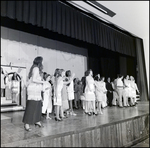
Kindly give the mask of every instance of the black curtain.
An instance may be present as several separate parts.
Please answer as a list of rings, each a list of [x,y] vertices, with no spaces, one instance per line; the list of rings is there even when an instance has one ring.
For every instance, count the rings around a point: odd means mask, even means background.
[[[93,46],[89,46],[88,49],[88,69],[92,69],[93,71],[94,77],[96,74],[100,74],[100,76],[104,76],[107,79],[109,76],[112,80],[112,78],[116,78],[118,76],[116,75],[120,73],[119,61],[119,57],[120,55],[116,53],[109,50],[108,50],[101,48],[100,49]]]
[[[17,21],[23,22],[27,24],[31,24],[35,26],[50,30],[50,31],[67,36],[71,38],[77,39],[107,49],[123,54],[131,56],[135,56],[135,50],[134,37],[128,35],[109,26],[109,24],[105,24],[101,21],[96,20],[89,17],[85,15],[79,11],[64,4],[59,1],[1,1],[1,17],[4,17],[16,20]]]
[[[136,47],[137,61],[137,84],[139,88],[140,92],[140,97],[142,101],[145,101],[149,100],[148,90],[147,79],[146,73],[145,58],[144,53],[143,40],[139,38],[135,38]]]
[[[118,59],[110,58],[109,57],[107,58],[105,57],[104,59],[103,56],[100,60],[101,66],[101,76],[104,76],[105,78],[105,82],[107,78],[110,77],[112,81],[112,78],[116,78],[119,71],[119,69],[117,65],[117,63]]]

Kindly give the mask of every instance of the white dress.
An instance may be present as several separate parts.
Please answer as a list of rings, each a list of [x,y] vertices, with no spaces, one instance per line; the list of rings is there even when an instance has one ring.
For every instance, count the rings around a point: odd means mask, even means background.
[[[123,91],[124,96],[129,97],[131,96],[131,89],[130,80],[128,80],[124,79],[125,88],[124,89],[124,93]]]
[[[135,98],[136,98],[136,94],[137,86],[135,82],[133,81],[131,81],[130,84],[131,86],[130,97]]]
[[[102,92],[103,92],[101,98],[102,96],[102,107],[106,107],[107,105],[107,98],[106,94],[107,90],[106,87],[106,83],[102,81],[100,81],[100,84]]]
[[[62,106],[62,95],[63,83],[63,79],[61,80],[60,81],[57,85],[56,83],[57,83],[55,80],[54,87],[54,105],[57,105]],[[59,79],[59,78],[58,77],[58,79]],[[57,93],[57,94],[56,95],[56,93]]]
[[[66,85],[63,85],[62,92],[62,107],[64,112],[65,110],[69,109],[68,98],[67,90]]]
[[[93,83],[95,83],[93,78],[91,76],[87,76],[86,79],[85,93],[85,101],[95,101],[95,84]]]
[[[43,89],[43,88],[42,84],[33,82],[33,77],[31,77],[29,81],[27,86],[27,90],[28,100],[31,100],[38,101],[42,100],[41,92]],[[36,80],[37,79],[41,81],[41,77],[39,73],[39,69],[36,67],[34,67],[33,72],[33,73],[37,74]]]
[[[45,82],[43,86],[44,94],[43,92],[43,97],[44,101],[43,99],[42,113],[46,113],[46,111],[49,113],[53,112],[52,111],[52,91],[51,84],[50,83],[46,81],[46,84]]]
[[[96,100],[98,101],[102,101],[104,96],[104,91],[103,93],[104,89],[103,91],[104,88],[103,85],[104,84],[99,81],[95,81],[95,86],[96,84],[95,90]]]
[[[74,84],[73,80],[72,80],[69,85],[68,87],[67,85],[67,88],[68,100],[74,100]]]

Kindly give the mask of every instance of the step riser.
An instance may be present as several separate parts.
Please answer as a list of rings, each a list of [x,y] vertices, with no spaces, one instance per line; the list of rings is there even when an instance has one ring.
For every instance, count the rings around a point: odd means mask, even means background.
[[[12,107],[1,107],[1,113],[15,111],[24,111],[24,109],[21,105],[21,107],[15,106],[17,107],[14,106]]]

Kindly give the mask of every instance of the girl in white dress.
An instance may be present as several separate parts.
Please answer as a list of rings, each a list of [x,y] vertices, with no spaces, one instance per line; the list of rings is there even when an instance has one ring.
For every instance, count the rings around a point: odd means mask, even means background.
[[[19,106],[19,99],[20,85],[21,79],[17,73],[15,71],[12,77],[11,84],[12,98],[12,103],[17,103]]]
[[[87,103],[87,111],[88,115],[92,115],[92,113],[96,115],[97,115],[95,105],[95,83],[93,78],[93,74],[92,70],[88,70],[87,73],[86,79],[85,94],[85,100]]]
[[[131,86],[130,85],[129,76],[127,75],[124,80],[124,84],[123,97],[123,106],[125,107],[130,106],[128,100],[130,96]]]
[[[54,89],[54,104],[56,107],[56,115],[55,120],[57,121],[61,121],[62,119],[60,117],[61,116],[63,119],[63,115],[62,102],[62,93],[63,85],[65,84],[69,84],[72,80],[73,82],[74,74],[71,76],[70,80],[66,82],[64,81],[65,71],[59,70],[56,77],[55,76]],[[60,116],[58,115],[60,114]]]
[[[44,76],[45,82],[45,84],[43,86],[43,91],[44,91],[43,95],[43,99],[42,114],[48,113],[47,114],[46,119],[51,119],[50,114],[51,112],[52,114],[52,88],[50,83],[49,82],[51,78],[50,74],[46,74],[46,76]]]
[[[74,83],[72,79],[69,84],[67,86],[67,91],[68,99],[69,103],[70,115],[74,115],[75,116],[76,115],[73,110],[73,102],[72,102],[74,99]],[[71,71],[69,70],[67,71],[66,72],[66,76],[68,79],[69,81],[71,78]]]
[[[130,76],[130,78],[131,82],[130,80],[131,88],[131,96],[130,96],[132,101],[130,102],[132,102],[132,106],[135,106],[136,104],[136,90],[139,94],[140,93],[138,89],[137,84],[136,85],[135,80],[133,76]]]
[[[96,75],[94,79],[95,81],[95,92],[97,104],[97,112],[101,114],[103,114],[101,109],[102,105],[103,93],[102,85],[101,84],[103,83],[100,82],[100,78],[97,74],[97,77]]]
[[[108,107],[107,106],[107,98],[106,93],[107,95],[106,83],[104,82],[105,78],[103,77],[101,77],[100,82],[100,84],[99,84],[101,88],[99,89],[103,92],[102,95],[102,108]]]

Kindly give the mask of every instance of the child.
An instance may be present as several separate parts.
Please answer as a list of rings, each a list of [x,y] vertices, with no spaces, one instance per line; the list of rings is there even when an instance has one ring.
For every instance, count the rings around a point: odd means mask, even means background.
[[[82,81],[79,80],[78,83],[78,98],[79,96],[78,104],[79,108],[82,108],[83,106],[81,98],[82,95],[83,97],[83,88]]]
[[[97,104],[97,110],[99,114],[103,114],[101,109],[102,105],[103,97],[104,97],[103,90],[103,86],[101,82],[100,83],[100,78],[97,76],[96,75],[94,79],[95,83],[95,92]]]
[[[79,98],[79,95],[78,90],[79,92],[78,87],[78,79],[76,77],[74,80],[74,104],[76,109],[78,109],[78,107],[77,103]]]
[[[67,92],[69,104],[70,114],[71,115],[77,116],[76,115],[73,110],[72,100],[74,100],[74,84],[73,79],[67,86]],[[70,70],[69,70],[67,71],[66,72],[66,78],[67,76],[70,81],[71,75],[72,75]]]
[[[46,120],[47,119],[51,119],[50,115],[48,114],[52,113],[52,88],[50,83],[49,82],[51,77],[50,74],[46,74],[44,78],[44,79],[46,82],[43,86],[43,103],[42,110],[42,114],[45,114],[47,112]]]

